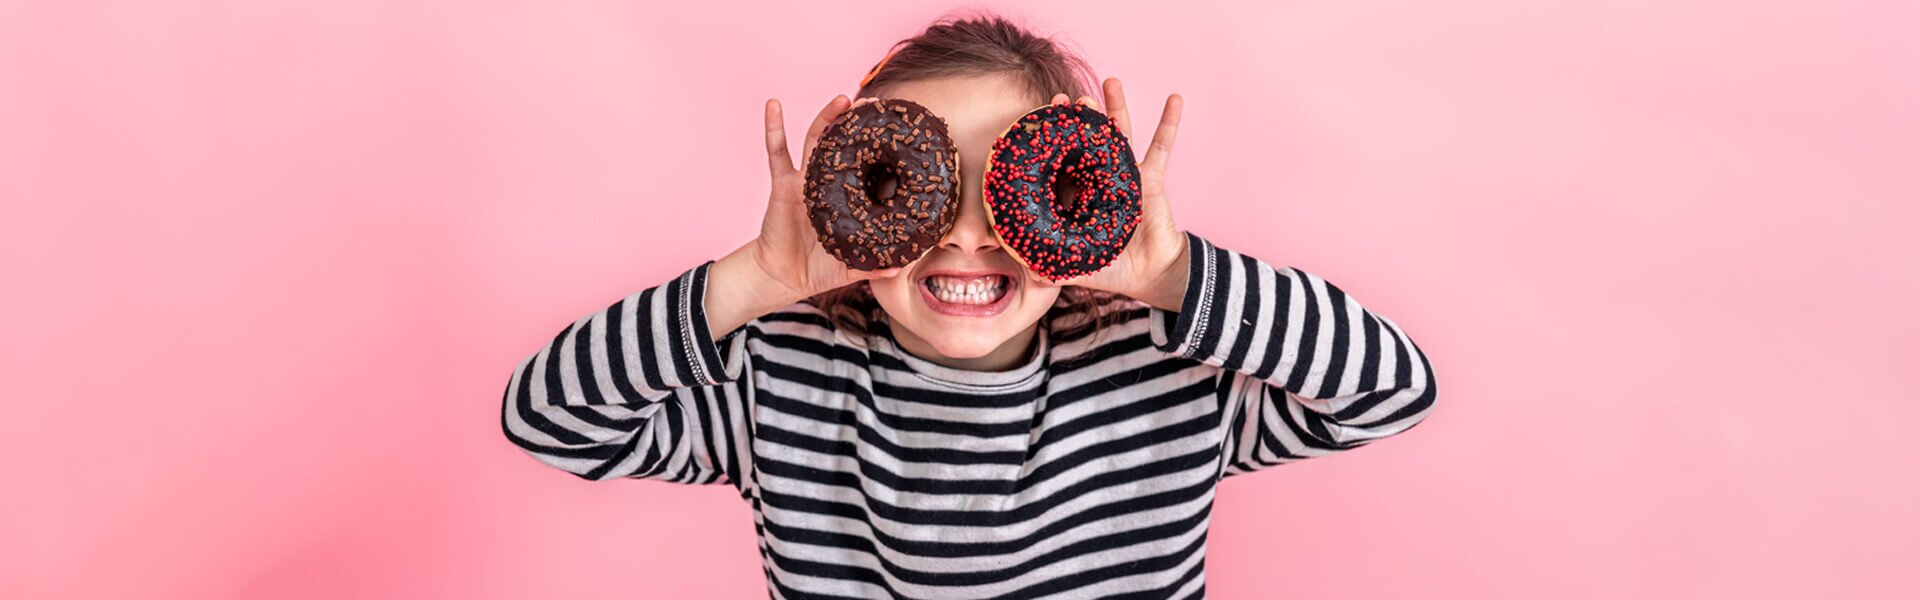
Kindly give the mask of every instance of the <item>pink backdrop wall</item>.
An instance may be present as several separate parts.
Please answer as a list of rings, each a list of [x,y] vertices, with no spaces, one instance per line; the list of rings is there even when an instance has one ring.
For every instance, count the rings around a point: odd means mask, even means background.
[[[886,48],[955,5],[869,4],[857,9],[624,2],[9,2],[0,2],[0,231],[7,287],[0,322],[6,418],[0,420],[0,572],[8,597],[344,598],[765,597],[748,508],[725,490],[633,481],[589,483],[533,462],[499,434],[497,407],[510,369],[571,319],[732,248],[755,233],[766,191],[759,111],[771,95],[800,118],[852,85]],[[1177,223],[1230,247],[1326,276],[1407,328],[1432,357],[1444,391],[1429,423],[1399,439],[1222,486],[1209,556],[1209,587],[1218,598],[1686,598],[1911,597],[1920,500],[1920,397],[1915,391],[1920,209],[1920,8],[1898,1],[1400,2],[984,4],[1077,43],[1102,74],[1122,77],[1148,125],[1167,92],[1182,92],[1188,107],[1169,181]]]

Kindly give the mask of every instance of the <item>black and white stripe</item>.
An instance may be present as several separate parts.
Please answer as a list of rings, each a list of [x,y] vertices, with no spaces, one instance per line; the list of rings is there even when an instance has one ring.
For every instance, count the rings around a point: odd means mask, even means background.
[[[646,478],[685,483],[729,483],[752,505],[771,598],[1203,598],[1205,541],[1215,487],[1225,477],[1357,447],[1411,428],[1431,412],[1436,388],[1428,360],[1393,321],[1365,309],[1334,285],[1298,269],[1273,267],[1188,233],[1190,283],[1177,314],[1124,298],[1107,305],[1118,319],[1101,335],[1058,338],[1044,331],[1026,365],[999,373],[962,372],[901,352],[885,322],[876,323],[861,347],[809,303],[795,303],[712,341],[703,310],[708,262],[574,322],[516,368],[504,394],[502,428],[509,439],[539,461],[587,479]]]

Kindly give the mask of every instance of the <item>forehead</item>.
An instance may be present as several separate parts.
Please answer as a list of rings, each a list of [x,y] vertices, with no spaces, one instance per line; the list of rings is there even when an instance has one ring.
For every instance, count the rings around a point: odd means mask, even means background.
[[[879,94],[886,97],[906,99],[921,104],[946,121],[956,142],[963,145],[970,141],[996,138],[1021,115],[1043,103],[1013,77],[1002,74],[989,75],[955,76],[905,82],[891,86]]]

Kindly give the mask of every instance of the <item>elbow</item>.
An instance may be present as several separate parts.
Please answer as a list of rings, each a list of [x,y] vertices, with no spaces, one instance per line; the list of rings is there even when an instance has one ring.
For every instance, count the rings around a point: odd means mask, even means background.
[[[1406,432],[1424,422],[1432,413],[1437,395],[1437,387],[1429,377],[1425,381],[1393,390],[1387,405],[1396,407],[1382,415],[1376,410],[1363,421],[1341,421],[1336,429],[1336,441],[1339,446],[1346,448],[1356,447]]]
[[[540,411],[525,389],[527,372],[517,369],[500,402],[499,431],[507,441],[538,462],[588,480],[600,480],[608,478],[608,469],[604,468],[607,448],[599,445],[572,443],[583,441],[566,439],[568,433],[555,425]]]
[[[611,467],[624,457],[620,444],[607,443],[571,445],[558,442],[540,433],[525,422],[515,418],[515,412],[509,402],[509,408],[502,413],[501,431],[503,436],[523,453],[545,466],[560,470],[589,481],[602,481],[619,477]]]
[[[1412,383],[1395,391],[1394,396],[1400,406],[1386,415],[1375,420],[1366,427],[1379,430],[1382,437],[1399,434],[1415,427],[1424,422],[1432,415],[1438,396],[1437,380],[1431,366],[1424,354],[1417,351],[1421,368]]]
[[[1414,399],[1406,408],[1407,412],[1400,431],[1405,431],[1421,424],[1431,415],[1436,405],[1437,393],[1437,387],[1430,378],[1426,383],[1412,389],[1408,392],[1413,395]]]
[[[1410,399],[1384,421],[1393,429],[1390,435],[1404,432],[1413,428],[1424,422],[1432,414],[1435,407],[1438,394],[1437,382],[1428,369],[1423,379],[1400,393]]]

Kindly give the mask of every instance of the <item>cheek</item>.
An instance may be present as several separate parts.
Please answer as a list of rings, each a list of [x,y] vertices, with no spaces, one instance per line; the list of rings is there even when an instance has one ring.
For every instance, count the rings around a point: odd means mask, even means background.
[[[1045,287],[1034,285],[1030,283],[1022,287],[1020,300],[1028,309],[1043,312],[1057,300],[1060,294],[1061,288],[1056,286],[1049,286]]]
[[[873,280],[869,281],[870,288],[876,299],[885,299],[895,301],[902,301],[913,298],[911,294],[915,291],[912,285],[903,278],[894,278],[886,280]]]

